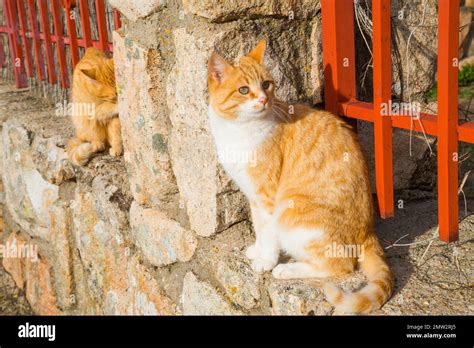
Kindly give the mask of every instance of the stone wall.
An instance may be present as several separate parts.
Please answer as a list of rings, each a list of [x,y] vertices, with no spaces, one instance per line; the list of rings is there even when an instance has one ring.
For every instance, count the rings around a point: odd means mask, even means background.
[[[332,308],[322,297],[317,282],[275,281],[269,274],[257,275],[251,270],[243,252],[254,239],[246,199],[225,174],[218,163],[207,119],[207,58],[215,49],[230,61],[247,52],[264,36],[269,39],[265,63],[269,66],[278,86],[277,94],[283,101],[319,103],[322,99],[320,3],[314,0],[288,1],[259,0],[245,1],[192,0],[174,1],[138,1],[110,0],[124,14],[124,28],[113,35],[120,113],[125,155],[119,159],[101,154],[83,168],[73,167],[66,157],[65,146],[73,131],[69,119],[55,116],[54,106],[42,105],[32,110],[22,108],[4,117],[2,133],[6,219],[8,226],[2,236],[2,242],[38,246],[39,259],[36,263],[30,259],[4,259],[3,265],[23,290],[35,313],[43,314],[73,313],[81,314],[331,314]],[[360,284],[361,277],[357,275],[342,284],[349,290]],[[14,105],[23,95],[1,94]],[[408,183],[415,169],[404,171]],[[371,140],[364,136],[369,154]],[[410,163],[417,161],[407,155],[403,158]]]

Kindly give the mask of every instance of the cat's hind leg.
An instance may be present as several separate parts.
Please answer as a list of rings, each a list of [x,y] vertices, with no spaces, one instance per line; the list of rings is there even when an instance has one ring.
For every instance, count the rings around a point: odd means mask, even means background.
[[[116,118],[111,119],[107,125],[107,135],[110,146],[109,154],[117,157],[121,155],[123,151],[122,139],[121,134],[121,127],[119,117],[114,117]]]
[[[105,150],[106,146],[106,131],[104,127],[99,123],[95,121],[90,121],[83,124],[77,131],[78,137],[88,142],[92,145],[92,153],[96,153]]]
[[[282,250],[292,257],[297,262],[292,262],[278,265],[274,268],[272,273],[275,278],[282,279],[326,278],[350,272],[352,272],[357,261],[353,258],[333,257],[338,255],[333,255],[327,252],[328,248],[332,245],[331,240],[328,236],[330,233],[320,228],[287,228],[281,227],[279,233],[279,238]]]

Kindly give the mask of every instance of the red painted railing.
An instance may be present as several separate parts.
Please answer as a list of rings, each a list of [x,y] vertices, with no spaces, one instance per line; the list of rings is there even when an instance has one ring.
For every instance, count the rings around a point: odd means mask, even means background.
[[[425,132],[438,138],[438,194],[439,236],[441,240],[448,242],[458,240],[458,141],[474,143],[474,122],[458,123],[458,53],[460,0],[438,0],[438,115],[420,114],[419,121],[413,122],[410,117],[399,115],[384,116],[381,109],[383,104],[391,101],[391,29],[390,0],[372,0],[373,43],[373,103],[360,102],[356,98],[354,34],[354,0],[322,0],[323,55],[325,79],[325,101],[327,109],[346,117],[351,121],[358,120],[368,121],[374,123],[376,187],[380,216],[386,218],[394,215],[393,173],[392,164],[392,128],[412,129],[418,132]]]
[[[93,46],[107,52],[112,52],[112,44],[109,40],[107,27],[108,19],[104,0],[94,0],[94,7],[98,23],[92,23],[90,13],[91,9],[88,0],[2,0],[5,25],[0,26],[0,34],[8,35],[8,42],[16,86],[20,88],[28,86],[27,78],[36,78],[40,81],[47,81],[51,86],[60,83],[62,90],[70,87],[70,73],[80,59],[80,47],[85,48]],[[113,16],[114,29],[120,28],[120,13],[114,11]],[[1,40],[0,41],[0,67],[5,66],[6,62]],[[80,26],[83,30],[79,38],[77,34],[76,9],[80,14]],[[94,41],[92,33],[92,26],[96,26],[98,38]],[[65,47],[69,48],[69,58]],[[56,69],[59,65],[59,77]],[[69,62],[72,68],[68,67]]]

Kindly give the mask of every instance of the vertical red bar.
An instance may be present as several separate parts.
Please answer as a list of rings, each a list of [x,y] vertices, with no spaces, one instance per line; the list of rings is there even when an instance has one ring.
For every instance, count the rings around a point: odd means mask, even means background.
[[[99,47],[102,51],[107,52],[108,50],[108,43],[107,22],[106,17],[105,4],[103,0],[95,0],[96,13],[97,17],[98,32],[99,42]]]
[[[64,35],[60,13],[60,7],[59,0],[51,0],[51,4],[53,20],[54,30],[55,28],[56,44],[56,49],[59,65],[59,69],[61,77],[61,86],[65,89],[69,87],[68,69],[66,59],[66,55],[64,41]]]
[[[24,1],[22,0],[17,0],[17,4],[19,23],[22,29],[21,35],[23,40],[23,46],[25,50],[25,57],[28,76],[30,77],[34,76],[33,65],[33,60],[32,56],[30,40],[27,35],[28,31],[27,21],[26,16]]]
[[[5,57],[3,44],[1,40],[0,41],[0,68],[3,68],[5,65]]]
[[[121,21],[120,12],[116,10],[114,10],[113,12],[114,26],[115,31],[121,27]]]
[[[387,218],[394,215],[392,148],[392,127],[390,115],[382,115],[382,107],[388,108],[391,97],[391,31],[390,0],[380,0],[372,2],[373,40],[374,91],[374,123],[375,157],[376,186],[379,209],[382,218]]]
[[[57,80],[56,71],[55,71],[53,51],[52,46],[51,35],[49,27],[49,18],[48,11],[47,0],[39,0],[39,6],[41,22],[42,31],[44,40],[44,44],[46,55],[48,71],[49,81],[50,84],[55,84]]]
[[[438,199],[439,233],[440,239],[446,242],[454,241],[458,239],[458,138],[457,132],[458,124],[458,72],[459,12],[460,0],[439,0],[438,5],[438,110],[437,122],[438,126]]]
[[[354,30],[354,4],[353,0],[321,0],[322,16],[322,27],[323,59],[325,82],[325,106],[327,110],[338,115],[339,103],[353,99],[356,95],[355,70],[355,53]],[[353,126],[357,124],[356,122],[351,122]]]
[[[43,56],[41,50],[41,42],[39,29],[37,21],[36,11],[35,0],[27,0],[29,18],[30,22],[31,33],[35,55],[36,63],[37,70],[39,79],[42,81],[46,79],[46,75]]]
[[[4,0],[3,3],[5,11],[7,21],[7,25],[9,33],[9,43],[11,52],[12,62],[12,66],[14,71],[16,88],[20,88],[27,87],[28,85],[26,76],[24,66],[23,56],[20,44],[19,32],[18,23],[17,12],[15,0]]]
[[[79,3],[82,28],[83,32],[82,33],[82,37],[84,44],[85,48],[93,46],[92,45],[92,38],[90,24],[90,15],[89,11],[88,2],[87,0],[80,0]]]
[[[73,69],[79,61],[79,55],[76,28],[74,13],[71,7],[71,3],[67,2],[65,6],[66,16],[66,21],[69,40],[69,44],[70,48],[72,64]]]

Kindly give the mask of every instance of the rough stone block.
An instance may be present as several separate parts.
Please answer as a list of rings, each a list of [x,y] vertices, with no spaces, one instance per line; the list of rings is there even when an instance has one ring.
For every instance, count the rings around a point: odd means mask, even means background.
[[[24,273],[24,259],[19,257],[6,257],[4,249],[2,264],[5,269],[12,277],[17,287],[23,289],[25,284]],[[9,247],[14,245],[19,248],[27,242],[21,236],[14,233],[11,233],[6,240],[4,247]]]
[[[333,308],[325,299],[323,294],[319,287],[314,285],[317,282],[289,281],[284,281],[272,279],[268,287],[268,293],[270,297],[272,305],[271,311],[273,315],[306,315],[310,314],[315,315],[327,315],[331,313]]]
[[[244,18],[251,18],[267,16],[273,16],[293,18],[304,18],[313,16],[320,10],[320,1],[305,0],[297,1],[261,0],[233,1],[207,0],[183,0],[183,4],[185,13],[201,16],[215,22],[222,22]]]
[[[2,134],[4,149],[3,155],[5,163],[8,163],[9,170],[3,172],[2,175],[5,192],[5,205],[15,221],[25,230],[33,235],[48,240],[49,236],[50,216],[48,211],[58,199],[59,195],[59,187],[45,180],[34,164],[30,146],[31,138],[29,132],[20,124],[7,122],[3,124]]]
[[[32,157],[36,167],[46,180],[54,184],[59,185],[75,176],[73,165],[68,159],[66,148],[66,143],[67,137],[63,134],[48,138],[44,138],[36,135],[31,145]]]
[[[162,292],[159,286],[144,267],[140,265],[138,258],[132,251],[134,246],[126,240],[129,229],[128,218],[128,207],[122,207],[116,198],[118,187],[112,183],[107,175],[95,175],[90,188],[86,185],[80,185],[76,190],[75,203],[73,209],[73,217],[76,245],[79,251],[86,272],[87,285],[93,301],[99,305],[99,314],[171,314],[175,312],[174,305]],[[122,167],[122,172],[116,175],[126,176]]]
[[[163,0],[136,0],[132,1],[126,0],[109,0],[110,5],[120,11],[124,16],[133,21],[149,16],[153,13],[158,11],[164,7],[167,1]]]
[[[435,143],[432,137],[428,138],[428,142],[424,139],[423,135],[414,133],[412,139],[411,156],[410,153],[410,141],[409,132],[398,129],[394,129],[393,134],[393,155],[394,189],[405,189],[409,188],[419,165],[421,164],[424,157],[429,156],[429,151],[428,143],[433,148]],[[366,123],[359,123],[358,132],[359,140],[366,156],[369,167],[369,174],[371,178],[372,190],[375,193],[375,165],[374,148],[373,125]],[[429,179],[437,174],[434,173],[424,173],[427,177],[427,184],[433,180]]]
[[[69,209],[63,201],[59,204],[53,206],[50,212],[51,220],[51,225],[50,229],[51,235],[51,254],[50,256],[52,272],[54,279],[55,292],[57,297],[58,306],[62,309],[66,309],[74,305],[74,290],[75,286],[72,265],[73,261],[72,258],[71,247],[69,239],[70,232],[69,219]]]
[[[218,262],[216,266],[216,276],[224,288],[228,297],[234,302],[246,309],[251,309],[257,306],[259,299],[260,301],[259,275],[252,271],[247,261],[240,254],[240,257],[235,256]]]
[[[313,93],[313,104],[319,104],[323,102],[324,76],[323,65],[322,42],[322,38],[321,21],[319,17],[313,24],[311,34],[311,81],[313,88],[312,95]]]
[[[46,260],[40,259],[36,262],[26,258],[25,265],[25,273],[26,289],[25,293],[27,299],[35,313],[41,315],[58,315],[60,312],[57,306],[57,301],[51,273],[51,267]]]
[[[167,265],[179,261],[185,262],[190,260],[193,255],[197,245],[197,241],[192,232],[181,227],[178,222],[169,219],[166,215],[159,211],[154,209],[147,209],[142,207],[137,203],[133,201],[130,212],[130,218],[131,232],[138,246],[149,262],[157,266]]]
[[[240,314],[237,310],[233,309],[229,303],[225,301],[221,295],[209,284],[203,281],[200,281],[192,272],[188,272],[184,279],[183,289],[181,298],[184,315],[235,315]]]
[[[416,0],[405,3],[397,2],[391,2],[391,12],[397,14],[393,29],[393,35],[397,38],[393,50],[393,61],[400,61],[400,64],[393,64],[393,92],[400,95],[403,100],[407,100],[411,97],[415,100],[418,98],[424,98],[424,93],[428,91],[433,85],[435,79],[437,59],[437,39],[438,35],[437,30],[437,3]],[[423,26],[413,31],[414,26],[419,26],[423,18]]]
[[[161,59],[157,50],[144,48],[115,32],[114,37],[114,55],[116,70],[117,83],[119,91],[119,113],[121,122],[125,161],[129,175],[131,191],[136,201],[145,206],[159,206],[169,201],[170,197],[178,192],[168,152],[168,134],[169,122],[165,107],[166,92]]]
[[[196,253],[196,257],[200,264],[204,266],[209,274],[218,281],[225,293],[232,303],[240,306],[248,310],[258,307],[261,296],[260,288],[262,284],[262,277],[251,270],[248,259],[244,255],[244,249],[254,241],[254,237],[249,222],[242,222],[229,228],[223,233],[219,234],[205,245],[201,245],[200,248]]]

